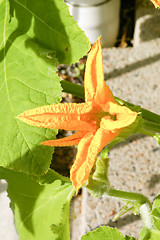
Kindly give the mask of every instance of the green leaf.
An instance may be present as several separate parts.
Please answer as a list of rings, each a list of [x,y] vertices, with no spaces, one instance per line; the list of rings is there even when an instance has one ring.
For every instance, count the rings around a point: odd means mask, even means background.
[[[55,240],[70,240],[69,223],[69,209],[70,203],[68,200],[64,205],[63,210],[63,214],[61,216],[61,223],[57,225],[58,224],[52,224],[51,229],[53,233],[57,235],[57,239]]]
[[[127,240],[137,240],[133,237],[131,237],[126,235],[124,239]]]
[[[154,225],[156,229],[160,231],[160,195],[158,195],[155,199],[153,203],[152,212],[152,216]]]
[[[58,76],[56,74],[56,70],[57,60],[53,56],[50,60],[46,55],[42,55],[42,48],[35,41],[27,39],[27,36],[22,35],[14,39],[14,43],[9,41],[8,44],[13,43],[7,53],[7,39],[10,34],[12,35],[12,30],[16,27],[17,23],[16,19],[12,19],[12,23],[8,23],[9,19],[9,6],[7,1],[1,1],[0,6],[0,26],[2,31],[0,37],[2,49],[0,53],[0,114],[1,121],[0,122],[0,166],[32,174],[42,174],[48,170],[53,151],[53,148],[40,145],[41,141],[54,138],[57,132],[56,130],[49,130],[32,127],[19,121],[16,117],[17,115],[26,110],[40,106],[59,102],[61,98],[61,88]]]
[[[21,240],[42,240],[46,239],[59,240],[57,239],[66,240],[70,240],[69,227],[69,210],[70,200],[74,192],[73,186],[72,186],[70,181],[63,177],[51,170],[45,175],[43,177],[41,184],[37,183],[42,178],[32,179],[24,173],[19,173],[9,170],[0,167],[0,178],[6,179],[8,183],[8,195],[11,200],[11,207],[14,213],[15,219],[15,223]],[[60,231],[53,231],[53,226],[61,226],[57,229]]]
[[[160,147],[160,134],[157,135],[154,136],[154,137],[157,141]]]
[[[160,238],[160,232],[156,230],[150,230],[144,227],[143,227],[139,236],[138,240],[159,240]]]
[[[64,0],[30,0],[26,1],[20,0],[10,0],[11,5],[11,9],[15,17],[18,21],[18,25],[16,31],[20,34],[27,34],[29,37],[34,38],[47,49],[55,52],[59,62],[69,64],[76,62],[88,52],[90,47],[90,44],[88,39],[85,35],[83,31],[79,28],[77,24],[70,15],[68,7],[64,2]]]
[[[148,240],[149,239],[151,234],[150,230],[145,227],[143,227],[140,233],[138,240]]]
[[[121,233],[115,228],[112,228],[103,226],[101,227],[100,227],[94,231],[93,232],[89,232],[83,236],[82,236],[81,240],[123,240],[125,239]]]
[[[1,110],[0,115],[1,119],[0,124],[0,166],[18,171],[22,171],[26,173],[37,175],[42,174],[48,170],[53,152],[53,148],[40,145],[41,142],[50,139],[55,139],[56,130],[47,130],[29,126],[19,121],[16,116],[28,109],[35,108],[39,106],[59,103],[61,99],[61,91],[60,80],[56,73],[57,69],[58,60],[70,63],[80,58],[88,51],[90,46],[86,37],[69,14],[68,8],[63,0],[30,0],[26,1],[18,0],[0,0],[0,81],[0,106]],[[10,23],[10,17],[12,17],[12,21]]]
[[[153,231],[152,230],[151,235],[149,240],[159,240],[160,238],[160,232],[158,231]]]

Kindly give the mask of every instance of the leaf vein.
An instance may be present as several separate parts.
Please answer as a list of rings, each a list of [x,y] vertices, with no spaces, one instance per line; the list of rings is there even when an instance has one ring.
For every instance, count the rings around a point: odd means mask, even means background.
[[[65,189],[62,189],[55,194],[53,195],[55,196],[47,198],[47,200],[46,200],[44,204],[42,204],[31,212],[31,213],[26,216],[26,219],[25,217],[19,226],[20,229],[23,225],[25,221],[26,222],[32,215],[36,213],[41,209],[48,203],[50,202],[48,201],[50,201],[56,197],[61,194],[61,192]],[[35,197],[31,197],[31,196],[19,193],[18,193],[19,195],[24,196],[31,198],[33,198]],[[66,199],[63,204],[64,205],[67,200],[68,199]],[[71,186],[69,184],[66,189]],[[46,198],[40,198],[42,199],[46,199]]]

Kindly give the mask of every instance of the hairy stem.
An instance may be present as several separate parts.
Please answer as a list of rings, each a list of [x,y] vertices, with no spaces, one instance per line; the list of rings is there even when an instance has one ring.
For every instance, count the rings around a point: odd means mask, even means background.
[[[153,222],[151,214],[151,210],[150,206],[146,203],[144,204],[140,207],[140,213],[143,223],[144,227],[145,227],[150,230],[154,229],[153,228]]]

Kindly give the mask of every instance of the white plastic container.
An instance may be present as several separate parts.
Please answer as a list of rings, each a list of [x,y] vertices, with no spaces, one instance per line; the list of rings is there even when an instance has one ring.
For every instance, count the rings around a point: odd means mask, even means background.
[[[0,180],[0,240],[19,240],[18,233],[17,235],[16,229],[14,224],[14,220],[13,213],[10,207],[9,208],[10,202],[10,201],[8,197],[7,196],[7,182],[4,180]]]
[[[65,0],[65,1],[69,7],[69,9],[70,13],[89,39],[92,44],[94,43],[97,38],[101,35],[102,35],[102,37],[101,42],[103,47],[110,47],[114,45],[116,41],[119,29],[120,15],[120,0]]]

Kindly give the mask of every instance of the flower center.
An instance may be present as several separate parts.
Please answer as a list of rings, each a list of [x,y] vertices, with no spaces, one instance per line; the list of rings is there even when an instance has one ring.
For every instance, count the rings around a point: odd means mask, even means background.
[[[102,111],[103,112],[98,113],[97,116],[97,127],[99,128],[100,127],[100,123],[103,117],[107,117],[114,121],[118,120],[117,119],[117,115],[116,114],[112,115],[110,113]]]
[[[109,114],[111,120],[112,119],[114,121],[118,120],[117,119],[117,115],[116,114],[114,115]]]

